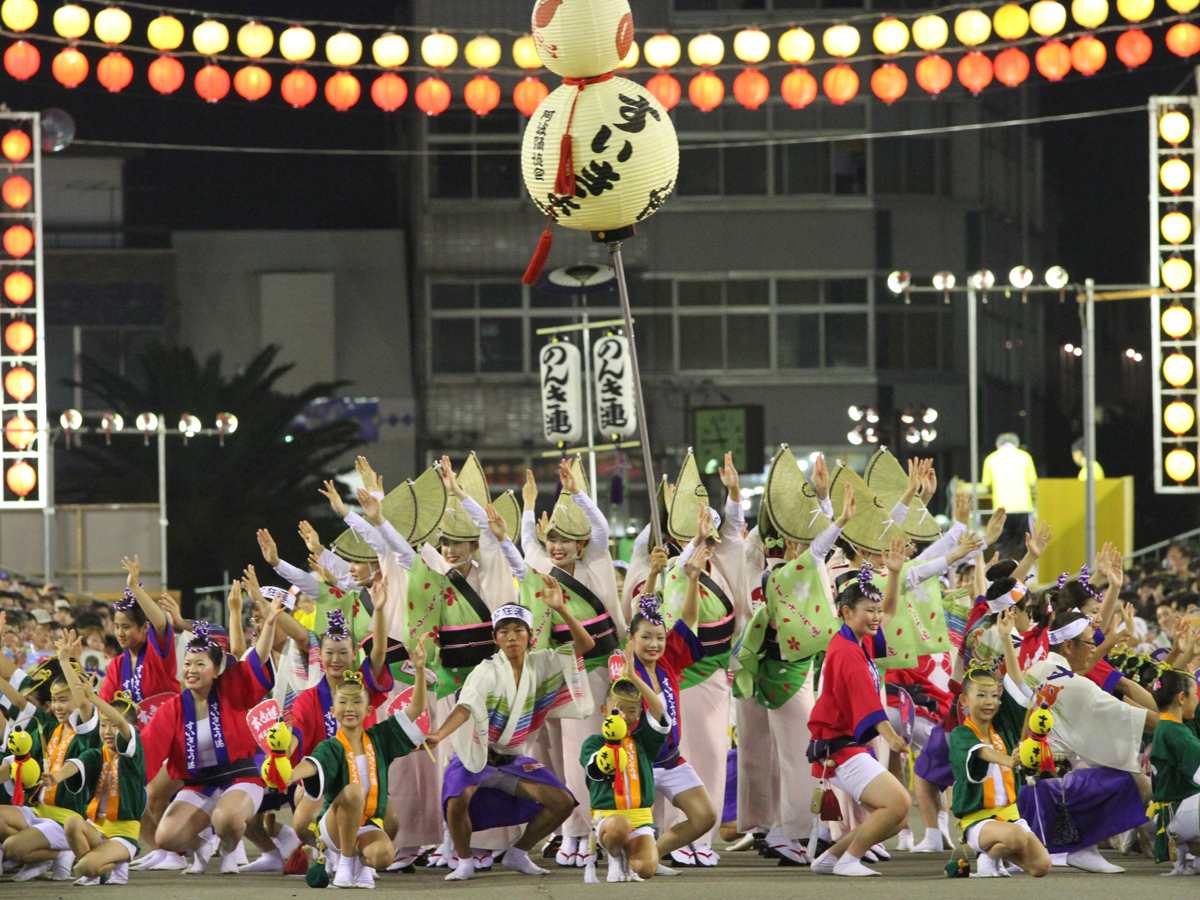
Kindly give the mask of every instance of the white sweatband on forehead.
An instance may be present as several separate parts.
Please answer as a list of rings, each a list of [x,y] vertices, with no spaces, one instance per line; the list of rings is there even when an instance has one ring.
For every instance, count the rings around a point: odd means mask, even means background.
[[[532,631],[533,617],[530,610],[520,605],[505,605],[494,611],[492,615],[492,623],[493,629],[497,628],[500,622],[505,619],[517,619],[521,621]]]
[[[1058,645],[1078,637],[1084,633],[1088,628],[1092,626],[1091,620],[1085,617],[1074,621],[1058,629],[1054,629],[1049,632],[1049,643],[1052,645]]]

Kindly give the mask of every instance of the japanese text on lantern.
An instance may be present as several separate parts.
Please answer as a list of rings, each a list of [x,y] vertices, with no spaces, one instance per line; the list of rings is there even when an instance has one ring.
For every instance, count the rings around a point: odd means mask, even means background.
[[[636,408],[633,403],[634,389],[629,339],[620,335],[609,335],[599,340],[593,347],[593,369],[595,374],[598,422],[600,432],[606,436],[623,439],[630,438],[638,429]]]
[[[547,440],[554,443],[568,443],[578,441],[583,435],[581,356],[580,350],[572,344],[561,342],[547,344],[539,353],[544,434]]]

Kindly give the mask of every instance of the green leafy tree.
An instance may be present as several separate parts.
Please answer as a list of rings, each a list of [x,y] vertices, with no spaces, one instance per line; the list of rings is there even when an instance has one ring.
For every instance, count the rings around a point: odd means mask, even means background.
[[[168,427],[176,427],[183,413],[195,414],[207,429],[215,427],[217,413],[230,412],[238,418],[238,429],[220,446],[216,436],[167,436],[168,533],[170,586],[188,593],[195,587],[219,583],[225,570],[235,577],[248,562],[262,562],[255,538],[257,528],[268,527],[279,542],[281,553],[301,566],[308,556],[297,534],[297,523],[313,510],[320,482],[334,476],[334,462],[361,444],[358,423],[349,421],[298,429],[294,422],[312,400],[338,393],[348,382],[317,383],[294,395],[277,390],[276,384],[293,366],[274,364],[280,348],[269,345],[232,376],[222,374],[220,353],[200,362],[190,348],[149,344],[139,358],[143,379],[137,380],[117,373],[95,360],[88,360],[84,381],[76,385],[100,400],[102,407],[120,413],[130,429],[139,413],[152,412],[164,417]],[[157,445],[122,436],[107,446],[100,436],[87,435],[69,457],[60,451],[58,502],[158,502]]]

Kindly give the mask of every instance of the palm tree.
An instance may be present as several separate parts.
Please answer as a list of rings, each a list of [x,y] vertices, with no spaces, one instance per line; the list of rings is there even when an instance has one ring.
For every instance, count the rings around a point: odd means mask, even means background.
[[[155,343],[148,346],[139,358],[144,380],[122,376],[93,359],[86,360],[85,380],[77,384],[131,424],[140,412],[155,412],[174,425],[183,413],[192,413],[210,428],[221,411],[237,416],[238,430],[220,446],[216,438],[202,436],[186,441],[169,436],[167,448],[168,534],[171,586],[188,594],[199,585],[219,583],[223,572],[239,573],[246,564],[261,561],[255,538],[256,528],[268,527],[278,539],[283,553],[300,564],[308,555],[296,533],[296,524],[313,510],[320,482],[333,476],[335,461],[362,444],[357,423],[348,421],[298,428],[296,420],[313,400],[338,393],[348,382],[317,383],[296,394],[283,393],[274,386],[293,366],[273,365],[280,348],[268,345],[233,376],[222,375],[220,354],[211,355],[201,364],[191,349]],[[157,448],[126,438],[107,445],[91,435],[69,454],[60,452],[59,502],[157,502]]]

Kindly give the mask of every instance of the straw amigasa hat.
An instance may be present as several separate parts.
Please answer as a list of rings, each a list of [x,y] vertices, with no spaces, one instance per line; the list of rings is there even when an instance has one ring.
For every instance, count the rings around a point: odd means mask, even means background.
[[[447,493],[445,504],[445,511],[440,523],[440,536],[452,541],[469,542],[478,540],[480,536],[480,528],[471,519],[456,496]],[[491,501],[485,475],[476,454],[472,451],[457,475],[458,486],[481,506],[485,507]]]
[[[408,480],[391,491],[382,502],[382,512],[385,518],[412,547],[418,548],[437,530],[446,508],[447,492],[438,469],[432,466],[421,473],[415,481]]]
[[[683,545],[694,538],[698,531],[699,505],[710,506],[708,493],[700,478],[693,450],[689,448],[675,485],[674,495],[671,497],[667,531]],[[719,530],[715,522],[711,535],[717,541],[721,540]]]
[[[844,498],[844,485],[848,483],[853,487],[856,501],[856,513],[843,530],[842,535],[853,545],[863,551],[882,554],[890,545],[891,538],[903,535],[892,520],[889,511],[860,476],[838,460],[837,469],[831,481],[830,493],[836,517],[840,515]]]
[[[763,504],[771,523],[780,534],[799,543],[811,543],[815,537],[829,526],[829,519],[821,512],[815,488],[804,475],[787,444],[783,444],[772,461],[768,475]]]
[[[511,539],[515,535],[519,536],[520,532],[521,514],[520,506],[512,490],[507,490],[491,503],[504,520],[507,534]]]
[[[591,527],[585,515],[570,495],[565,491],[561,491],[548,521],[547,534],[554,530],[569,540],[588,540],[591,535]],[[570,462],[570,467],[578,489],[586,493],[588,489],[588,482],[582,466],[580,456],[576,455]]]
[[[908,474],[896,458],[885,448],[880,448],[868,462],[865,472],[866,483],[889,511],[897,503],[908,488]],[[919,497],[914,497],[908,508],[908,512],[901,528],[910,540],[924,542],[937,540],[941,535],[940,527]]]

